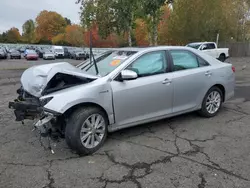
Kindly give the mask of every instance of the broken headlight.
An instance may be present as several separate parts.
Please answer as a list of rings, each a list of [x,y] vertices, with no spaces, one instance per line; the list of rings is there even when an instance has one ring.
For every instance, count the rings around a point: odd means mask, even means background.
[[[45,106],[48,102],[49,104],[49,100],[50,101],[54,98],[52,97],[47,97],[49,98],[44,98],[40,100],[40,102],[41,106]]]

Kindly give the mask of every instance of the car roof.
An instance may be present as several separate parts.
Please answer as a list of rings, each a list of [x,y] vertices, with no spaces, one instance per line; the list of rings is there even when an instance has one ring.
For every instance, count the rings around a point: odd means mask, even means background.
[[[206,42],[197,42],[189,43],[189,45],[200,45],[206,43],[216,43],[214,42],[210,42],[204,41]]]
[[[154,46],[152,47],[131,47],[119,48],[115,48],[115,50],[122,51],[135,51],[139,52],[146,51],[164,50],[179,49],[190,49],[184,46]]]

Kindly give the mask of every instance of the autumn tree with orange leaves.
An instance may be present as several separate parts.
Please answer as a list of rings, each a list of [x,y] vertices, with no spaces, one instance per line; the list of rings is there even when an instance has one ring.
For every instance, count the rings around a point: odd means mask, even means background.
[[[65,30],[65,38],[66,42],[73,46],[83,46],[84,44],[84,29],[80,26],[75,24],[73,25],[68,25]]]
[[[51,41],[53,37],[54,37],[61,33],[64,33],[65,28],[67,24],[65,20],[61,15],[57,13],[52,11],[47,11],[45,10],[41,12],[40,13],[37,17],[36,20],[37,27],[36,28],[36,36],[38,40],[47,40]]]
[[[9,43],[15,43],[20,42],[21,36],[18,29],[14,27],[12,28],[11,29],[7,31],[6,38]]]
[[[148,35],[146,22],[142,19],[137,19],[135,22],[136,26],[135,29],[134,33],[135,31],[135,37],[137,46],[148,46],[149,44]]]

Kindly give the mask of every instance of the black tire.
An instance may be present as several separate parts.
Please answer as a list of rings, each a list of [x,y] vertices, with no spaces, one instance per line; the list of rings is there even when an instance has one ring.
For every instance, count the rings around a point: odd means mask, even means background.
[[[81,108],[73,112],[70,117],[67,123],[65,131],[65,136],[66,142],[70,148],[76,152],[77,153],[83,155],[88,155],[93,153],[99,149],[104,143],[106,139],[107,135],[108,124],[108,120],[105,113],[101,110],[99,108],[93,107],[88,107],[84,108]],[[97,114],[102,116],[104,120],[105,124],[104,136],[98,145],[92,148],[88,148],[83,145],[81,141],[81,137],[80,134],[83,123],[92,115],[95,115],[93,114]]]
[[[225,62],[226,58],[225,54],[220,54],[219,59],[221,62]]]
[[[223,96],[222,92],[219,88],[215,86],[216,87],[213,87],[210,89],[209,90],[206,94],[204,98],[202,103],[202,107],[198,112],[198,114],[204,117],[209,118],[216,116],[220,110],[223,102]],[[220,100],[221,98],[218,110],[214,113],[209,113],[208,109],[207,111],[206,103],[208,99],[208,96],[213,92],[215,91],[218,92],[220,96]]]

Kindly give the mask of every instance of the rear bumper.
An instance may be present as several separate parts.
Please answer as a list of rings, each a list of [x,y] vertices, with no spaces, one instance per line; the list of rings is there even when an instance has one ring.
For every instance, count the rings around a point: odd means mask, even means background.
[[[11,58],[21,58],[21,55],[10,55]]]
[[[56,57],[49,56],[44,56],[43,59],[50,60],[56,59],[54,58]]]
[[[38,60],[38,57],[27,57],[26,55],[26,59],[29,60]]]

